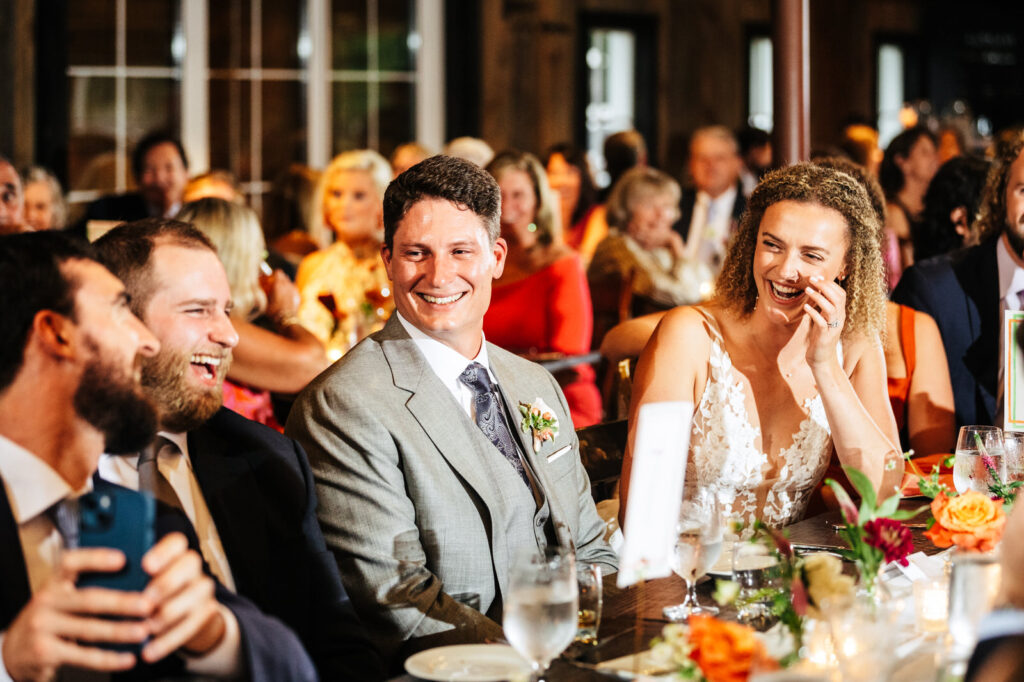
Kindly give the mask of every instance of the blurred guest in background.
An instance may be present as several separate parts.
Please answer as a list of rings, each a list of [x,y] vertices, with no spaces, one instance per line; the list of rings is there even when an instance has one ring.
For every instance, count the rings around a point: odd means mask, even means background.
[[[391,155],[390,160],[393,172],[393,177],[396,177],[409,168],[426,159],[433,155],[432,151],[424,145],[417,142],[409,142],[398,146]]]
[[[229,171],[220,169],[215,169],[191,178],[186,185],[183,195],[183,202],[188,203],[210,197],[241,204],[245,204],[245,198],[240,185],[235,175]]]
[[[879,133],[876,128],[859,117],[854,117],[851,121],[843,130],[838,146],[849,158],[866,169],[869,175],[877,177],[883,154],[879,146]]]
[[[485,141],[479,138],[465,136],[450,140],[446,145],[442,154],[470,161],[482,168],[486,166],[494,158],[494,151]]]
[[[729,240],[735,231],[746,204],[739,181],[741,163],[737,141],[730,130],[722,126],[710,126],[695,130],[690,143],[689,170],[694,186],[684,191],[680,204],[681,212],[675,228],[686,241],[687,258],[697,259],[709,268],[714,276],[720,270]]]
[[[335,243],[306,257],[300,265],[296,280],[301,297],[298,319],[326,346],[329,360],[334,361],[365,336],[381,328],[393,309],[389,282],[379,254],[383,234],[382,197],[391,179],[391,165],[377,152],[370,150],[355,150],[338,155],[323,173],[315,198],[317,209],[313,219],[331,228],[335,236]]]
[[[497,155],[486,168],[498,183],[501,193],[501,234],[509,246],[503,273],[493,287],[490,306],[484,318],[484,332],[491,343],[523,356],[541,358],[552,353],[569,356],[587,353],[590,348],[593,323],[590,296],[583,267],[578,256],[562,242],[559,218],[543,167],[534,155],[516,151],[506,151]],[[569,406],[574,426],[578,428],[598,423],[601,418],[601,401],[592,366],[584,364],[559,374],[558,378]]]
[[[21,232],[24,228],[24,197],[20,178],[14,167],[6,157],[0,155],[0,235]]]
[[[592,228],[598,221],[592,221],[597,203],[597,190],[585,152],[567,143],[560,143],[549,148],[544,163],[550,186],[557,196],[565,244],[579,252],[584,264],[588,263],[600,239],[598,233],[606,230]]]
[[[946,125],[940,129],[937,136],[938,142],[938,147],[937,152],[940,165],[944,164],[950,160],[966,153],[967,149],[963,134],[959,128],[954,125]]]
[[[26,225],[35,231],[62,229],[65,224],[67,213],[67,206],[63,191],[59,181],[51,172],[41,166],[31,166],[23,172],[24,198],[24,217]]]
[[[89,204],[81,221],[74,228],[77,233],[85,235],[88,222],[92,220],[125,222],[150,217],[173,217],[183,204],[183,193],[188,180],[188,161],[180,140],[164,132],[155,132],[144,137],[136,146],[132,156],[132,170],[138,190],[126,194],[105,196]]]
[[[771,137],[769,133],[761,129],[750,126],[746,126],[738,132],[737,137],[742,163],[740,170],[740,180],[744,196],[749,197],[758,182],[772,165],[772,152]]]
[[[903,270],[914,262],[914,257],[911,237],[914,225],[921,220],[925,193],[938,168],[937,148],[934,135],[921,125],[904,131],[894,138],[886,149],[879,171],[879,182],[885,194],[887,202],[886,241],[883,245],[883,256],[887,268],[890,290],[895,287]]]
[[[971,233],[971,227],[977,216],[984,186],[990,163],[982,158],[968,155],[955,157],[943,164],[933,178],[924,197],[924,207],[921,221],[912,225],[911,230],[915,262],[964,247]]]
[[[264,198],[264,233],[269,244],[296,268],[303,258],[329,244],[333,237],[329,229],[313,216],[320,214],[320,206],[314,206],[316,193],[321,173],[303,164],[292,163],[273,180],[270,192]]]
[[[631,281],[634,296],[646,299],[657,309],[699,302],[710,294],[713,273],[704,263],[688,257],[682,238],[672,227],[679,215],[680,188],[677,182],[665,173],[649,167],[631,169],[616,184],[608,200],[608,219],[613,232],[600,243],[588,270],[588,279],[595,288],[611,278]]]
[[[281,269],[261,276],[261,268],[269,269],[264,261],[265,245],[258,220],[252,209],[217,198],[205,198],[185,205],[177,219],[192,224],[206,235],[214,245],[228,278],[232,296],[231,318],[239,340],[232,354],[232,362],[224,384],[224,405],[248,418],[283,432],[271,405],[271,393],[296,394],[328,365],[323,344],[298,322],[299,292]]]

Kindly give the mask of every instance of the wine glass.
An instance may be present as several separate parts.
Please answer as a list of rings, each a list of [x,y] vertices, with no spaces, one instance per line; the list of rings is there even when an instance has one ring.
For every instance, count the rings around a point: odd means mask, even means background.
[[[548,547],[543,550],[523,553],[513,562],[509,577],[509,587],[503,615],[503,628],[508,641],[517,652],[530,662],[533,682],[539,682],[552,659],[559,655],[572,642],[577,630],[578,594],[575,561],[572,552],[556,547]]]
[[[683,603],[663,608],[663,615],[674,623],[685,620],[692,614],[718,614],[718,607],[699,605],[696,593],[696,583],[718,559],[722,551],[723,539],[723,526],[720,506],[715,493],[702,489],[687,495],[681,504],[674,546],[670,554],[672,570],[685,581],[687,593]]]
[[[990,484],[994,482],[994,475],[998,475],[1002,481],[1006,478],[1006,466],[1004,458],[1003,432],[998,427],[970,425],[961,427],[957,443],[953,468],[954,486],[959,494],[971,490],[988,494]]]

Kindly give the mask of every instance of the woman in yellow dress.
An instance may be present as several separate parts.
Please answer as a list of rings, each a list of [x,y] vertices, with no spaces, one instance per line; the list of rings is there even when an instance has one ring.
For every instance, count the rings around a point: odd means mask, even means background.
[[[354,150],[338,155],[323,173],[315,197],[317,218],[336,236],[333,244],[303,258],[295,280],[302,297],[298,315],[300,322],[324,343],[330,360],[336,360],[365,336],[381,328],[393,309],[389,281],[379,254],[383,234],[382,198],[391,177],[390,164],[379,154],[371,150]]]

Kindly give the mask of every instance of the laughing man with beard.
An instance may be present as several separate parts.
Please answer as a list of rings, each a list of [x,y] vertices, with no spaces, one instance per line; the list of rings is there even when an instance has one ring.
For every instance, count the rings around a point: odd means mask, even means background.
[[[0,333],[0,680],[50,680],[72,668],[109,673],[132,669],[131,679],[181,678],[189,673],[211,677],[310,680],[313,669],[291,631],[213,583],[184,534],[167,531],[185,526],[178,513],[161,506],[157,516],[158,543],[142,557],[142,568],[152,577],[142,593],[76,586],[80,573],[117,571],[124,565],[125,555],[114,549],[77,549],[73,521],[78,497],[88,491],[111,492],[118,486],[93,478],[102,451],[135,452],[151,440],[158,420],[155,409],[140,387],[139,359],[155,356],[159,343],[131,311],[123,284],[95,260],[95,252],[57,232],[0,237],[0,289],[6,293]],[[103,642],[144,644],[139,655],[97,647]],[[64,679],[106,679],[72,671]]]
[[[230,321],[231,295],[227,277],[211,242],[189,223],[150,218],[117,227],[95,243],[104,262],[127,286],[132,308],[161,344],[160,353],[143,359],[141,375],[145,392],[158,408],[160,432],[155,446],[163,493],[184,510],[197,532],[204,559],[224,585],[256,603],[264,612],[279,618],[296,631],[324,680],[373,680],[382,678],[379,660],[364,633],[341,584],[334,558],[329,554],[316,519],[317,498],[306,454],[295,441],[222,407],[222,386],[238,337]],[[140,487],[138,457],[107,456],[100,463],[101,476],[132,488]]]

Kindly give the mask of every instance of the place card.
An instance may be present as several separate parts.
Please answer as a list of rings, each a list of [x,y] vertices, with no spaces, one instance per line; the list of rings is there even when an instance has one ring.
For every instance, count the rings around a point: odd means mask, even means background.
[[[1021,325],[1024,320],[1024,311],[1008,311],[1004,315],[1003,360],[1004,431],[1024,431],[1024,352],[1021,347],[1024,342],[1024,330]]]
[[[682,496],[693,408],[692,402],[673,401],[645,404],[639,409],[632,451],[633,456],[628,503],[625,515],[624,541],[620,557],[617,585],[622,589],[639,581],[667,576],[671,571],[669,563]]]

